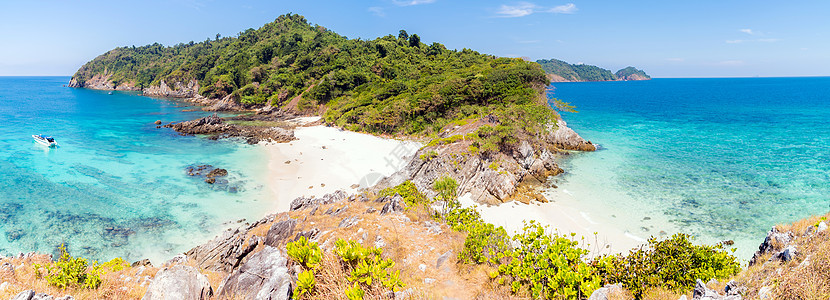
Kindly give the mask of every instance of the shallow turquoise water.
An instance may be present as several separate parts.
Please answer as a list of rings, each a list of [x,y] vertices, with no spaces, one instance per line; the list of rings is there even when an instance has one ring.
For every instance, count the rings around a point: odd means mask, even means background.
[[[263,186],[267,172],[267,153],[259,147],[239,143],[180,136],[168,129],[155,129],[154,121],[179,121],[205,116],[207,112],[184,112],[186,104],[117,92],[109,96],[107,92],[63,87],[69,77],[0,77],[0,213],[0,254],[34,251],[54,253],[61,243],[66,243],[73,254],[95,259],[110,259],[117,256],[130,260],[145,258],[160,261],[182,252],[212,237],[239,219],[259,219],[271,206],[268,188]],[[229,169],[231,184],[240,188],[236,193],[214,187],[186,175],[183,168],[193,164],[209,164]],[[41,133],[54,136],[61,146],[51,149],[35,143],[30,135]]]
[[[575,104],[580,113],[564,115],[570,126],[586,138],[601,145],[601,150],[594,153],[578,153],[563,162],[567,174],[557,179],[559,186],[575,195],[572,203],[609,221],[622,220],[616,225],[642,237],[680,231],[696,235],[701,242],[734,240],[740,256],[745,259],[756,249],[771,226],[830,211],[830,116],[830,78],[732,78],[728,79],[655,79],[650,81],[626,82],[555,83],[550,95]],[[602,193],[588,191],[599,189]]]

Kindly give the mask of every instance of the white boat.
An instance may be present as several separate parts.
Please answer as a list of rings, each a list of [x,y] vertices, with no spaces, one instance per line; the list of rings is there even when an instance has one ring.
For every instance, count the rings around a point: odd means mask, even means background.
[[[47,136],[40,134],[42,135],[32,135],[35,141],[41,144],[46,146],[51,147],[57,146],[57,143],[53,137]]]

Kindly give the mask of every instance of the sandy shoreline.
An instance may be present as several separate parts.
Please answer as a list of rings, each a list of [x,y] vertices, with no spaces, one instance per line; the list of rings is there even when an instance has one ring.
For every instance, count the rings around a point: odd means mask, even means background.
[[[322,126],[300,127],[295,129],[296,140],[289,143],[266,144],[265,149],[270,154],[268,184],[276,199],[274,209],[279,212],[287,211],[292,200],[302,196],[320,196],[340,190],[352,193],[375,182],[381,178],[390,175],[404,167],[406,162],[422,145],[416,142],[380,138],[375,136],[347,131],[320,125]]]
[[[353,193],[359,189],[372,185],[378,180],[403,168],[408,160],[422,145],[416,142],[406,142],[322,126],[300,127],[295,129],[296,140],[289,143],[268,144],[264,146],[270,157],[268,184],[276,200],[272,209],[279,212],[287,211],[292,200],[301,196],[320,196],[340,190]],[[490,207],[477,205],[485,221],[504,227],[512,234],[523,230],[523,221],[536,220],[563,234],[575,233],[577,237],[585,237],[585,248],[591,250],[593,255],[623,252],[645,242],[645,240],[607,222],[597,222],[590,213],[555,201],[564,194],[551,195],[547,192],[546,197],[554,201],[547,203],[524,204],[515,202]],[[476,204],[466,195],[459,198],[465,207]],[[312,122],[316,120],[310,119],[298,122]]]

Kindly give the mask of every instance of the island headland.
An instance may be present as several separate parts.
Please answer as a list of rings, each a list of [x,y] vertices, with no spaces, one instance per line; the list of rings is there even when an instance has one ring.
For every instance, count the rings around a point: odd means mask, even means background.
[[[159,131],[169,128],[185,135],[206,135],[210,138],[240,138],[247,143],[292,144],[323,136],[335,142],[343,134],[367,134],[414,143],[419,147],[393,152],[396,167],[353,186],[328,193],[294,198],[255,222],[245,222],[165,262],[115,260],[93,265],[62,250],[60,257],[33,253],[4,258],[0,264],[0,296],[18,299],[38,299],[68,295],[79,298],[158,299],[414,299],[445,297],[468,299],[544,298],[549,299],[743,299],[796,299],[825,292],[829,276],[821,277],[830,261],[826,215],[772,229],[744,271],[728,250],[728,241],[715,245],[694,245],[682,233],[663,240],[652,239],[624,255],[628,247],[605,253],[584,234],[556,230],[556,220],[525,220],[523,215],[497,216],[523,225],[505,229],[492,223],[493,215],[478,208],[518,202],[529,207],[547,201],[538,188],[550,184],[548,178],[563,172],[556,160],[575,151],[595,151],[598,147],[569,128],[554,108],[568,108],[568,104],[544,95],[550,77],[539,63],[483,54],[468,49],[450,50],[438,43],[427,45],[404,31],[372,40],[347,39],[298,15],[287,14],[258,29],[249,29],[233,37],[167,46],[118,47],[85,64],[71,79],[71,87],[142,92],[144,96],[181,98],[203,106],[205,111],[236,112],[232,117],[211,116],[156,125]],[[626,68],[608,78],[631,80],[649,78],[642,71]],[[294,164],[289,160],[269,163],[276,169]],[[371,142],[363,150],[371,156]]]

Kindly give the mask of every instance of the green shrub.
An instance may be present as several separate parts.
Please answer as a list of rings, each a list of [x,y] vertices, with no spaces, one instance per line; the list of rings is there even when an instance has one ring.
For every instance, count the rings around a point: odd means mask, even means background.
[[[504,258],[508,262],[499,266],[498,270],[500,283],[510,282],[511,290],[515,293],[529,290],[532,298],[560,299],[581,299],[586,298],[596,289],[600,287],[601,281],[600,277],[596,275],[594,268],[583,261],[588,251],[578,247],[578,242],[555,233],[550,235],[546,231],[546,227],[532,221],[525,225],[523,233],[514,235],[513,240],[518,246],[504,253]]]
[[[492,170],[497,171],[499,167],[499,164],[497,162],[493,162],[489,164],[488,168]]]
[[[301,265],[307,270],[317,269],[322,261],[322,251],[316,242],[309,242],[305,236],[301,236],[297,241],[289,242],[286,247],[288,256]]]
[[[365,295],[365,292],[361,289],[359,284],[356,281],[353,286],[351,288],[347,288],[345,291],[348,300],[363,300]]]
[[[403,183],[397,186],[381,190],[378,194],[378,197],[382,197],[393,196],[396,194],[400,195],[404,200],[407,205],[407,208],[414,207],[420,205],[427,205],[431,203],[426,196],[419,192],[416,186],[412,182],[407,180]]]
[[[465,239],[463,248],[459,254],[458,259],[462,262],[472,264],[488,263],[494,265],[499,265],[505,252],[511,248],[508,243],[509,236],[504,228],[500,226],[497,227],[492,224],[479,221],[462,226],[469,233]]]
[[[101,263],[101,268],[104,269],[108,269],[115,272],[123,270],[125,268],[130,267],[130,264],[123,259],[119,257],[115,258],[102,264]]]
[[[298,299],[307,294],[311,294],[315,286],[316,282],[313,272],[309,270],[307,270],[298,274],[298,277],[294,291],[294,296]]]
[[[420,159],[424,161],[429,161],[434,158],[438,156],[438,154],[436,151],[432,150],[431,150],[426,153],[419,156]]]
[[[100,277],[102,272],[101,267],[94,260],[91,267],[90,267],[86,259],[82,258],[73,258],[68,252],[63,244],[60,247],[61,256],[58,261],[42,266],[38,264],[33,265],[35,269],[36,275],[38,277],[44,276],[49,284],[62,289],[69,287],[78,287],[90,289],[95,289],[99,287],[102,281]],[[41,271],[41,267],[46,270],[45,274]]]
[[[344,267],[349,274],[348,280],[351,282],[368,286],[375,284],[379,284],[383,287],[390,289],[394,292],[399,291],[404,285],[400,278],[400,270],[392,272],[391,270],[395,264],[393,260],[381,258],[382,249],[378,248],[367,248],[352,240],[347,241],[342,239],[335,240],[335,254],[339,256],[345,264]]]
[[[670,239],[659,241],[653,237],[648,240],[648,244],[633,250],[626,256],[618,255],[601,257],[595,260],[592,264],[596,266],[606,283],[621,283],[639,299],[650,288],[659,287],[674,291],[682,291],[694,288],[697,278],[706,282],[712,279],[722,279],[730,277],[740,271],[740,265],[735,257],[725,250],[723,244],[709,245],[694,245],[690,240],[690,236],[682,233],[673,235]]]
[[[441,214],[445,216],[451,211],[456,208],[460,207],[460,202],[459,204],[456,197],[458,184],[456,180],[451,177],[447,176],[443,176],[435,181],[433,184],[433,188],[437,193],[436,200],[443,202]]]

